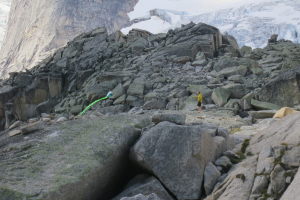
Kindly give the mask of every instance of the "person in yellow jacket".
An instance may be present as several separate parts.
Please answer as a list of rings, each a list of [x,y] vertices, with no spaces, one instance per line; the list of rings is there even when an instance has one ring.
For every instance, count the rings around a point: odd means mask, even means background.
[[[200,111],[202,109],[203,97],[202,93],[200,92],[198,92],[197,99],[197,105],[199,108]]]

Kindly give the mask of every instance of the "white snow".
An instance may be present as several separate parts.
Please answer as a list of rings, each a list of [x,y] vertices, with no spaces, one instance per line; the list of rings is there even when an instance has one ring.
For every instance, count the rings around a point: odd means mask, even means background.
[[[236,7],[249,3],[256,2],[256,3],[261,2],[272,1],[270,0],[139,0],[133,12],[129,13],[129,18],[134,19],[143,16],[150,10],[155,9],[161,9],[179,11],[184,11],[189,13],[193,15],[201,14],[207,12],[211,12],[216,10],[221,9]]]
[[[153,16],[149,21],[145,21],[135,24],[132,25],[132,26],[122,29],[122,32],[126,34],[131,30],[134,29],[143,29],[155,34],[168,31],[169,27],[170,29],[171,24],[155,16]]]
[[[127,33],[133,28],[145,29],[153,33],[167,32],[169,28],[172,29],[188,23],[192,21],[196,23],[201,22],[209,24],[217,27],[223,32],[227,32],[235,37],[240,45],[249,45],[253,47],[263,47],[266,43],[267,39],[273,34],[279,34],[279,39],[288,39],[294,42],[300,42],[300,0],[213,0],[150,0],[140,0],[133,12],[129,13],[130,18],[133,19],[144,16],[148,16],[147,20],[133,24],[133,25],[122,30],[122,32]],[[150,15],[150,10],[156,9],[155,14]]]

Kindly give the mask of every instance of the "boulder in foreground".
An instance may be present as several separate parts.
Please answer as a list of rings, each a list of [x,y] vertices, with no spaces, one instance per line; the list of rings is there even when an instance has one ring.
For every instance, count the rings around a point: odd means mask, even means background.
[[[58,125],[54,125],[47,127],[43,130],[27,136],[26,140],[21,139],[9,142],[5,145],[0,147],[1,154],[0,159],[0,200],[77,200],[100,199],[108,199],[113,195],[118,184],[122,184],[127,175],[123,171],[130,171],[128,168],[128,159],[129,149],[139,137],[140,133],[140,129],[135,128],[142,116],[137,117],[124,115],[120,116],[104,117],[93,120],[81,120],[71,121]],[[14,137],[9,139],[18,139]]]
[[[218,152],[214,137],[218,136],[218,129],[217,127],[201,125],[184,126],[175,124],[168,122],[162,122],[149,130],[143,133],[142,136],[132,149],[132,157],[138,164],[155,175],[163,184],[177,199],[182,200],[188,199],[193,200],[200,199],[203,192],[202,187],[204,172],[206,165],[215,158]],[[230,138],[225,135],[224,139],[227,144]],[[226,151],[229,145],[226,146],[223,151]]]

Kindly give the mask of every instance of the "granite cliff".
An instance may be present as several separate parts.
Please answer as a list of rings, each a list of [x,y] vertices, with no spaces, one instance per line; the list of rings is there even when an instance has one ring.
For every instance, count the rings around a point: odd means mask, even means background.
[[[86,0],[65,0],[61,1],[47,0],[12,0],[10,14],[8,24],[6,37],[0,52],[0,59],[1,77],[7,77],[9,72],[20,71],[31,68],[42,60],[47,57],[57,49],[65,45],[76,36],[81,33],[90,31],[101,26],[105,26],[109,32],[118,30],[126,25],[129,19],[127,13],[133,10],[137,0],[113,0],[109,1],[99,0],[92,1]]]

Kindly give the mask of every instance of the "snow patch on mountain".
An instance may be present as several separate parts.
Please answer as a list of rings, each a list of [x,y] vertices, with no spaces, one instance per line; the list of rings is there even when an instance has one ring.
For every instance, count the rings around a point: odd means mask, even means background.
[[[1,47],[4,37],[6,29],[8,18],[10,7],[11,0],[1,0],[0,5],[0,47]]]
[[[179,5],[177,10],[159,9],[154,9],[141,16],[141,11],[137,10],[139,6],[138,5],[130,16],[131,17],[137,17],[134,19],[132,18],[132,25],[122,30],[124,33],[128,33],[132,28],[144,29],[154,33],[166,32],[170,29],[182,26],[180,24],[186,24],[192,21],[196,23],[203,22],[217,27],[222,31],[234,36],[237,40],[240,46],[246,45],[253,47],[264,47],[268,38],[273,34],[278,34],[280,39],[286,39],[300,44],[300,1],[292,0],[274,0],[270,1],[266,0],[256,1],[245,1],[247,4],[226,4],[227,8],[230,5],[232,8],[221,9],[213,12],[208,12],[196,14],[192,11],[196,8],[196,4],[188,5],[194,9],[186,9],[189,0],[186,0],[182,12]],[[164,0],[164,7],[167,2],[179,3],[184,1],[179,0],[175,2],[171,0]],[[162,8],[157,3],[158,8]],[[153,3],[150,8],[154,7]]]

